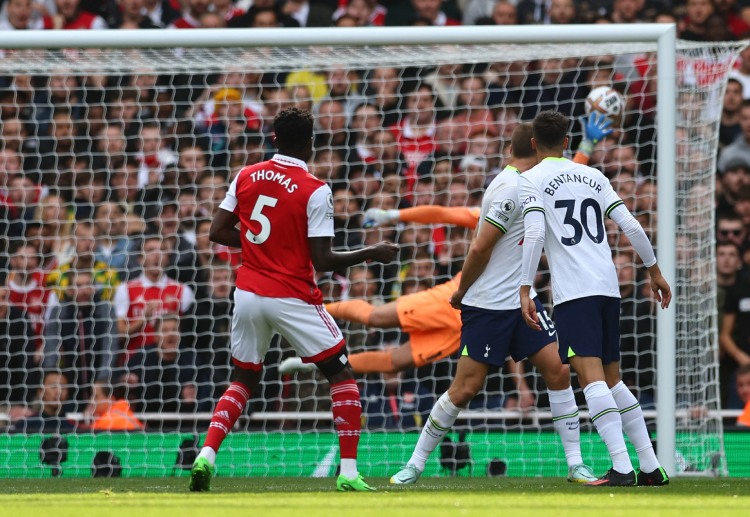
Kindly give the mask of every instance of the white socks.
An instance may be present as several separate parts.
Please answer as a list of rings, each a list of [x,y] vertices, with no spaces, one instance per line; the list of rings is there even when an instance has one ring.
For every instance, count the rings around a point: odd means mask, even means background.
[[[634,471],[628,454],[622,431],[622,423],[619,411],[611,392],[604,381],[597,381],[590,384],[583,389],[589,409],[590,415],[599,435],[605,443],[612,459],[614,469],[619,473],[626,474]]]
[[[652,472],[660,467],[659,462],[655,454],[639,402],[622,381],[615,386],[611,390],[614,399],[620,412],[622,425],[624,431],[635,448],[638,456],[641,472],[648,473]]]
[[[422,431],[413,453],[409,462],[421,472],[424,470],[427,459],[453,425],[462,408],[455,406],[451,401],[446,391],[438,400],[434,406]]]
[[[548,390],[551,411],[553,419],[554,427],[561,439],[565,454],[567,465],[570,467],[583,463],[580,447],[580,425],[578,408],[575,402],[574,394],[572,388],[568,387],[567,389],[561,390]]]
[[[205,458],[211,465],[215,465],[216,455],[216,451],[210,447],[206,447],[204,446],[201,450],[198,457]]]
[[[358,476],[357,463],[357,459],[353,459],[341,458],[340,461],[340,474],[344,475],[347,479],[354,479]]]

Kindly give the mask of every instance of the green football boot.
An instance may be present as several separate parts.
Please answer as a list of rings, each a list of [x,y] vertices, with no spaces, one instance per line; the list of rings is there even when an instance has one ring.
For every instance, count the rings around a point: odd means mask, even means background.
[[[356,478],[352,479],[345,477],[343,474],[338,476],[337,481],[337,491],[342,492],[359,492],[376,491],[376,489],[368,485],[361,474],[358,474]]]
[[[189,487],[190,492],[201,492],[210,491],[211,479],[215,474],[216,467],[210,464],[209,461],[204,458],[198,457],[192,465]]]

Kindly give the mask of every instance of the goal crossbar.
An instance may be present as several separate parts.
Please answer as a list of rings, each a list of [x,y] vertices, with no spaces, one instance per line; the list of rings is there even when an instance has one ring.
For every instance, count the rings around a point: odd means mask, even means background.
[[[4,35],[0,48],[21,49],[89,48],[150,48],[283,47],[318,45],[335,45],[358,46],[381,45],[470,44],[477,45],[507,43],[541,43],[655,42],[675,34],[673,24],[642,24],[576,25],[536,27],[508,26],[409,27],[327,28],[282,28],[259,31],[255,29],[201,29],[165,31],[122,30],[114,31],[14,31]]]

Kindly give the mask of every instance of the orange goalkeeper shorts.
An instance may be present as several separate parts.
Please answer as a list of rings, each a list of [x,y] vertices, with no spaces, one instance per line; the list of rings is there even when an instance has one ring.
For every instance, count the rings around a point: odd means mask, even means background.
[[[415,365],[420,367],[447,357],[453,354],[459,349],[461,332],[461,320],[460,311],[452,308],[449,302],[451,296],[458,288],[460,276],[456,276],[450,281],[425,291],[399,297],[396,302],[396,307],[400,324],[403,331],[409,333],[412,355]]]

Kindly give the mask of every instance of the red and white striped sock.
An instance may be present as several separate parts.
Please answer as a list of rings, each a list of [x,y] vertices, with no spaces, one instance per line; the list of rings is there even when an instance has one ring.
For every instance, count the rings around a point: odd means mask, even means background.
[[[356,462],[358,445],[361,428],[361,410],[360,393],[355,381],[352,379],[331,385],[332,410],[335,426],[339,440],[341,464],[341,474],[348,478],[352,479],[356,477],[358,472]]]
[[[234,425],[237,420],[244,411],[245,407],[250,396],[250,392],[243,384],[235,382],[228,388],[217,403],[208,431],[204,444],[203,449],[209,448],[217,453],[223,441]],[[213,463],[209,453],[208,459]],[[200,456],[205,456],[202,451]]]

